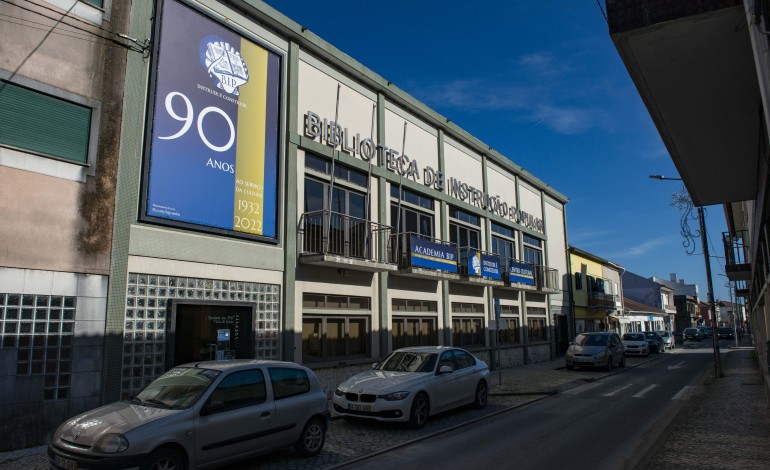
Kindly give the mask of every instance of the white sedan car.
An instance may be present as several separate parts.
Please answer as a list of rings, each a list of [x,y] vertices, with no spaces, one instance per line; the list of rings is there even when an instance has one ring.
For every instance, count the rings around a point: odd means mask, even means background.
[[[463,349],[441,346],[404,348],[394,351],[381,362],[373,365],[372,369],[354,376],[340,384],[335,391],[333,399],[334,413],[344,417],[360,417],[383,421],[407,422],[411,428],[422,428],[430,416],[463,405],[472,404],[477,408],[483,408],[487,404],[489,368],[487,364]]]

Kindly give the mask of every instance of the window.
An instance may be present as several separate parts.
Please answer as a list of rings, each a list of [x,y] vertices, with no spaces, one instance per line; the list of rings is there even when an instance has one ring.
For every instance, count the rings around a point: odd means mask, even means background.
[[[392,184],[391,189],[391,195],[396,201],[391,200],[391,225],[394,233],[413,233],[433,238],[433,226],[434,222],[433,205],[433,200],[407,190],[402,190],[402,205],[397,201],[398,191],[398,187]],[[412,204],[426,210],[419,210],[415,207],[403,203]]]
[[[337,360],[356,357],[365,357],[369,355],[369,317],[342,316],[336,315],[304,315],[303,319],[302,334],[302,346],[303,362],[315,362],[331,360]]]
[[[256,369],[244,371],[235,372],[224,378],[212,393],[209,399],[211,403],[217,401],[222,402],[225,406],[225,410],[230,410],[262,403],[266,401],[266,390],[264,376],[261,370]]]
[[[70,297],[9,293],[0,293],[0,348],[17,348],[16,363],[16,376],[43,376],[43,400],[57,400],[69,398],[76,305],[76,297]]]
[[[460,248],[469,247],[479,249],[481,236],[480,230],[466,225],[450,221],[449,227],[450,237],[450,242],[455,244]],[[480,227],[480,221],[479,217],[465,212],[455,208],[450,207],[449,214],[450,218]]]
[[[304,252],[319,253],[325,252],[359,258],[369,258],[371,251],[368,220],[369,216],[366,193],[368,178],[366,174],[335,164],[335,185],[331,186],[331,163],[313,155],[306,155],[306,167],[312,174],[323,173],[323,179],[306,176],[305,181],[303,244]],[[328,210],[332,214],[324,214]]]
[[[437,301],[420,300],[392,299],[392,311],[425,312],[431,312],[438,313]]]
[[[527,318],[528,330],[528,336],[530,342],[537,341],[547,341],[547,333],[545,319],[543,318]],[[532,309],[527,309],[530,311]]]
[[[437,345],[436,317],[401,317],[395,316],[392,321],[392,341],[394,350],[405,347],[416,346],[420,346]]]
[[[474,357],[468,353],[464,351],[455,350],[453,351],[457,365],[458,365],[458,369],[461,369],[474,366],[477,363]]]
[[[310,381],[306,372],[303,369],[270,367],[268,371],[271,379],[274,399],[278,400],[306,393],[310,390]]]
[[[9,82],[0,80],[0,144],[49,157],[83,165],[88,164],[92,114],[92,108],[66,100]]]
[[[579,291],[583,291],[582,275],[579,271],[574,274],[575,280],[575,289]]]
[[[522,239],[523,243],[522,252],[523,260],[538,266],[543,266],[542,240],[523,234]]]
[[[330,295],[322,294],[305,293],[303,296],[303,308],[338,309],[361,310],[370,310],[370,298],[366,297]]]
[[[511,261],[516,259],[516,253],[514,235],[513,230],[495,223],[492,223],[492,230],[493,234],[491,240],[491,252],[499,255],[502,268],[505,272],[509,271]]]
[[[519,318],[501,318],[500,321],[499,335],[498,342],[503,343],[516,344],[521,342],[520,335],[520,323]]]
[[[483,319],[479,318],[456,318],[452,318],[452,337],[453,345],[465,347],[480,346],[484,346],[483,333]]]
[[[473,313],[484,314],[484,304],[475,303],[453,302],[451,306],[453,313]]]

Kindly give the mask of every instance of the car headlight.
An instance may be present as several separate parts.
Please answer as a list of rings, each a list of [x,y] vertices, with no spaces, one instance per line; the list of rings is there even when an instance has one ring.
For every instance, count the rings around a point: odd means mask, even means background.
[[[128,449],[129,445],[128,441],[122,434],[106,434],[97,440],[93,446],[93,451],[101,453],[119,453]]]
[[[334,393],[336,396],[340,396],[340,397],[345,395],[345,392],[339,388],[336,388]]]
[[[378,397],[387,401],[396,401],[405,399],[408,396],[410,392],[406,391],[400,391],[382,395],[378,395]]]

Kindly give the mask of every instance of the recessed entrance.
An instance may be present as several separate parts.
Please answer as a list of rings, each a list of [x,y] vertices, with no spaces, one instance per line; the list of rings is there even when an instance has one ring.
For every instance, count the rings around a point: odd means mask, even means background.
[[[254,307],[250,305],[242,305],[199,303],[174,303],[171,307],[171,318],[169,322],[167,368],[183,363],[212,360],[255,358],[254,337],[253,327],[254,323]]]

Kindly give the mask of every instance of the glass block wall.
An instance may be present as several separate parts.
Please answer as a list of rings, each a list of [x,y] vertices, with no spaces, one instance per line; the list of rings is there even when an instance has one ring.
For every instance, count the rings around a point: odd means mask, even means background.
[[[128,277],[123,347],[122,396],[127,397],[135,394],[165,371],[167,306],[170,299],[196,300],[204,301],[250,303],[256,304],[254,329],[255,335],[255,357],[259,359],[280,359],[280,285],[269,284],[134,273],[129,273]]]
[[[17,348],[16,375],[44,375],[44,400],[61,400],[69,397],[72,359],[72,351],[76,305],[76,297],[9,293],[0,293],[0,348]]]

